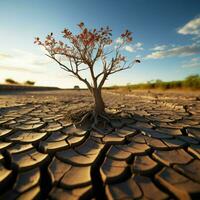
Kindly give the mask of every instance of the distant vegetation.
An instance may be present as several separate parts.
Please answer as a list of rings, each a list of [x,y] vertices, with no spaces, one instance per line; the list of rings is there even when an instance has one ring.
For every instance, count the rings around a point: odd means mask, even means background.
[[[166,82],[161,80],[149,81],[147,83],[135,84],[130,84],[130,83],[125,86],[115,86],[104,88],[107,89],[121,89],[130,91],[136,89],[165,89],[163,90],[170,89],[191,89],[195,90],[200,89],[200,75],[192,75],[187,77],[183,80],[178,81],[174,81]]]
[[[5,83],[11,85],[25,85],[32,86],[36,83],[33,81],[28,80],[23,83],[20,83],[10,78],[6,78],[8,79],[5,79]]]
[[[36,83],[34,81],[30,81],[28,80],[23,84],[32,86]]]
[[[8,84],[19,84],[19,83],[12,79],[8,78],[6,80],[5,78],[5,83]]]

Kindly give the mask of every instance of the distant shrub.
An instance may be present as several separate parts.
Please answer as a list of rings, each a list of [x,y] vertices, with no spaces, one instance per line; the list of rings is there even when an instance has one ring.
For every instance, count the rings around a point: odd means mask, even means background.
[[[184,80],[183,85],[186,87],[196,89],[200,89],[200,76],[198,75],[192,75],[190,76],[189,76]]]
[[[28,80],[23,84],[32,86],[36,83],[34,81],[30,81]]]
[[[119,86],[115,85],[108,88],[115,89],[119,89],[121,87]]]
[[[134,89],[171,89],[179,89],[183,88],[196,89],[200,89],[200,75],[192,75],[187,77],[183,80],[173,81],[165,82],[159,79],[153,81],[149,81],[146,83],[134,84],[134,85],[129,83],[125,86],[117,86],[117,85],[107,88],[108,89],[121,89],[125,91],[130,91]]]
[[[77,85],[75,85],[74,88],[76,90],[80,90],[80,87]]]
[[[5,83],[10,84],[20,84],[14,80],[10,78],[6,78],[8,79],[5,79]]]
[[[23,85],[33,86],[35,83],[34,81],[27,80],[26,82],[22,83],[20,83],[10,78],[6,78],[8,79],[5,79],[5,83],[7,84],[20,85],[18,84]]]

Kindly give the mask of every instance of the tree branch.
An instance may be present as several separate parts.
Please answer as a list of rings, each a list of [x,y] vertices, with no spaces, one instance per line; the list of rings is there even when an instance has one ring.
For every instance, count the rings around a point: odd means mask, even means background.
[[[87,80],[87,79],[82,78],[79,74],[77,70],[76,72],[72,70],[71,70],[65,65],[63,64],[54,57],[53,56],[49,56],[47,53],[46,55],[56,61],[61,67],[63,69],[68,72],[70,72],[81,81],[85,83],[89,90],[92,91],[92,87],[91,86]]]

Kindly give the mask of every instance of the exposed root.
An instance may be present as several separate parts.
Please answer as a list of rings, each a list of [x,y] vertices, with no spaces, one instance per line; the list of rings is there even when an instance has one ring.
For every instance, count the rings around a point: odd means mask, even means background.
[[[103,122],[106,126],[106,124],[110,124],[110,120],[108,115],[106,113],[98,114],[94,113],[96,112],[89,110],[91,111],[88,111],[83,114],[82,113],[77,115],[75,119],[73,119],[73,123],[74,123],[76,127],[81,127],[88,123],[94,128],[94,127],[98,125],[98,124]]]
[[[112,113],[106,113],[106,112],[99,114],[95,113],[91,108],[89,110],[88,108],[83,110],[77,110],[79,111],[75,112],[69,116],[71,120],[75,127],[87,127],[94,128],[98,126],[99,124],[103,124],[103,126],[111,125],[111,120],[117,118],[115,119],[120,118],[120,114],[121,112],[117,114],[116,113],[110,114]]]
[[[105,114],[101,114],[98,116],[105,120],[109,123],[110,121],[109,117],[108,119],[106,112]]]
[[[77,125],[80,124],[84,123],[89,117],[91,119],[92,112],[90,110],[89,112],[85,113],[81,119],[81,121],[80,119],[77,123]]]

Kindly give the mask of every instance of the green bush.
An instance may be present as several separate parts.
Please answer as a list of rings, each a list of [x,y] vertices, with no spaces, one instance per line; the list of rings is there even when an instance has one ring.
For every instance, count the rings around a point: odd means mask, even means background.
[[[173,89],[189,88],[190,89],[200,89],[200,75],[190,75],[183,80],[177,81],[173,81],[165,82],[159,79],[158,79],[154,81],[149,81],[146,83],[134,84],[134,85],[129,83],[125,86],[115,86],[117,85],[107,88],[108,89],[121,89],[129,91],[136,89]]]
[[[189,76],[184,80],[183,85],[188,88],[196,89],[200,89],[200,76],[198,75],[192,75],[190,76]]]

